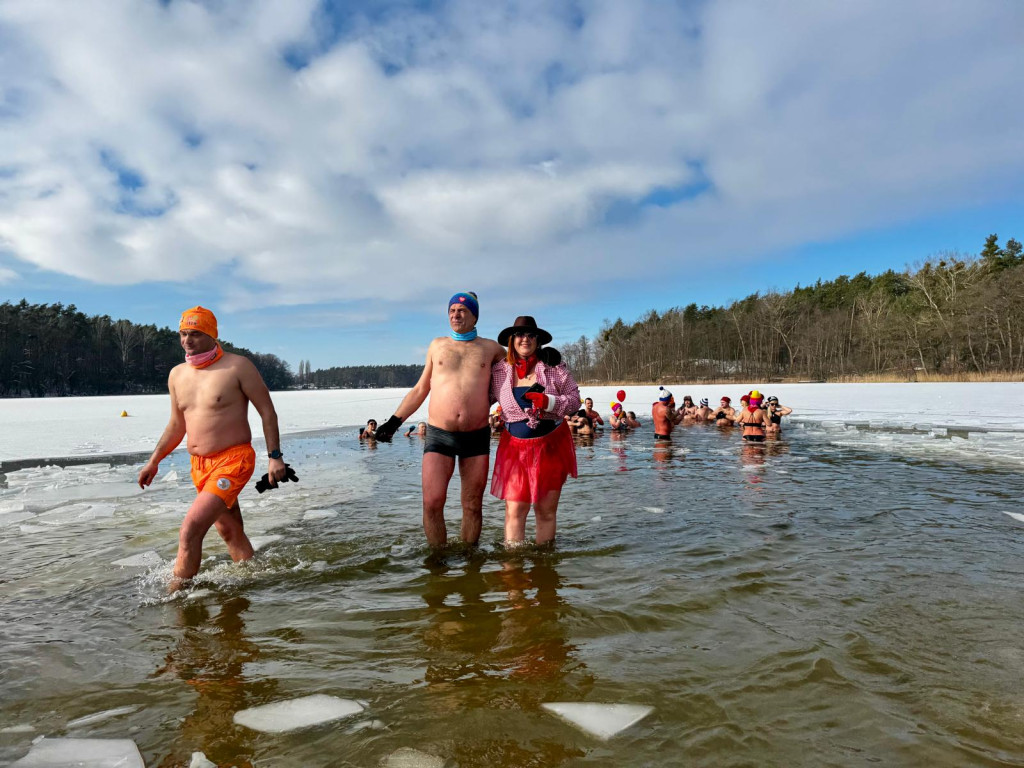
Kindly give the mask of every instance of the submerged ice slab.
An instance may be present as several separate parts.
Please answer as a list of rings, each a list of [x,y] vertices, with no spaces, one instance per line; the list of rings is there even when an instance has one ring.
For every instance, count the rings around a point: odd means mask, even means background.
[[[363,711],[363,706],[356,702],[321,694],[317,694],[292,700],[276,702],[240,711],[234,715],[234,722],[254,730],[269,733],[282,733],[328,722],[346,717]]]
[[[281,539],[282,535],[268,535],[266,536],[258,536],[250,537],[250,542],[254,551],[259,551],[269,544]]]
[[[128,739],[86,739],[44,738],[35,744],[26,756],[12,764],[12,768],[145,768],[141,754],[133,741]]]
[[[603,740],[607,740],[643,719],[653,711],[653,707],[627,704],[591,703],[554,702],[542,704],[542,707],[584,731]]]
[[[96,723],[126,714],[133,713],[139,709],[139,705],[128,705],[99,712],[78,718],[67,723],[67,728],[73,728]]]
[[[437,756],[426,753],[407,747],[402,747],[389,755],[381,762],[382,768],[443,768],[445,760]]]
[[[123,567],[152,567],[161,564],[164,560],[154,551],[147,551],[145,552],[130,556],[113,562],[112,565]]]

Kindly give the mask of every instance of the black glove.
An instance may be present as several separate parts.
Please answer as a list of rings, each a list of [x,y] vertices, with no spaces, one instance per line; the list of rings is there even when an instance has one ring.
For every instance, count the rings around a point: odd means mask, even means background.
[[[548,347],[544,347],[537,351],[537,356],[540,361],[551,367],[554,367],[561,363],[562,359],[561,353],[555,348]]]
[[[391,442],[393,435],[402,424],[403,420],[393,414],[389,419],[378,427],[375,433],[375,437],[377,441],[386,442]]]
[[[261,494],[265,491],[277,487],[277,485],[272,485],[269,477],[269,473],[265,473],[255,486],[257,492]],[[291,481],[298,482],[299,478],[289,464],[285,464],[286,474],[279,482],[286,482]]]

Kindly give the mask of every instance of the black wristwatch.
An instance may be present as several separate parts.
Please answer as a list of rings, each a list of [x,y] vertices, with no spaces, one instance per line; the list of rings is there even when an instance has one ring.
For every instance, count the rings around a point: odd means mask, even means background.
[[[278,449],[274,449],[267,454],[270,459],[282,459],[284,454]]]

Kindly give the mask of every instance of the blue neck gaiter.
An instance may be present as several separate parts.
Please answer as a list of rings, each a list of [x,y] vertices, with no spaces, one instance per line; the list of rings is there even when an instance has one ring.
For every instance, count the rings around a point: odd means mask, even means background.
[[[465,333],[458,333],[453,330],[450,331],[451,338],[457,341],[471,341],[477,338],[477,330],[475,328],[470,331]]]

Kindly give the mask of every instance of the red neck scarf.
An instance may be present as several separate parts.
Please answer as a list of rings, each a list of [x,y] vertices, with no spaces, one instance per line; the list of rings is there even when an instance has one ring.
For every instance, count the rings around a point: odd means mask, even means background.
[[[223,351],[219,343],[214,349],[207,352],[195,355],[186,355],[185,358],[187,363],[198,369],[206,368],[219,360],[223,355]]]
[[[748,412],[753,413],[759,410],[759,406],[748,406],[747,408]]]
[[[518,378],[521,379],[525,378],[537,362],[537,357],[535,353],[528,358],[524,359],[516,358],[514,365]]]

